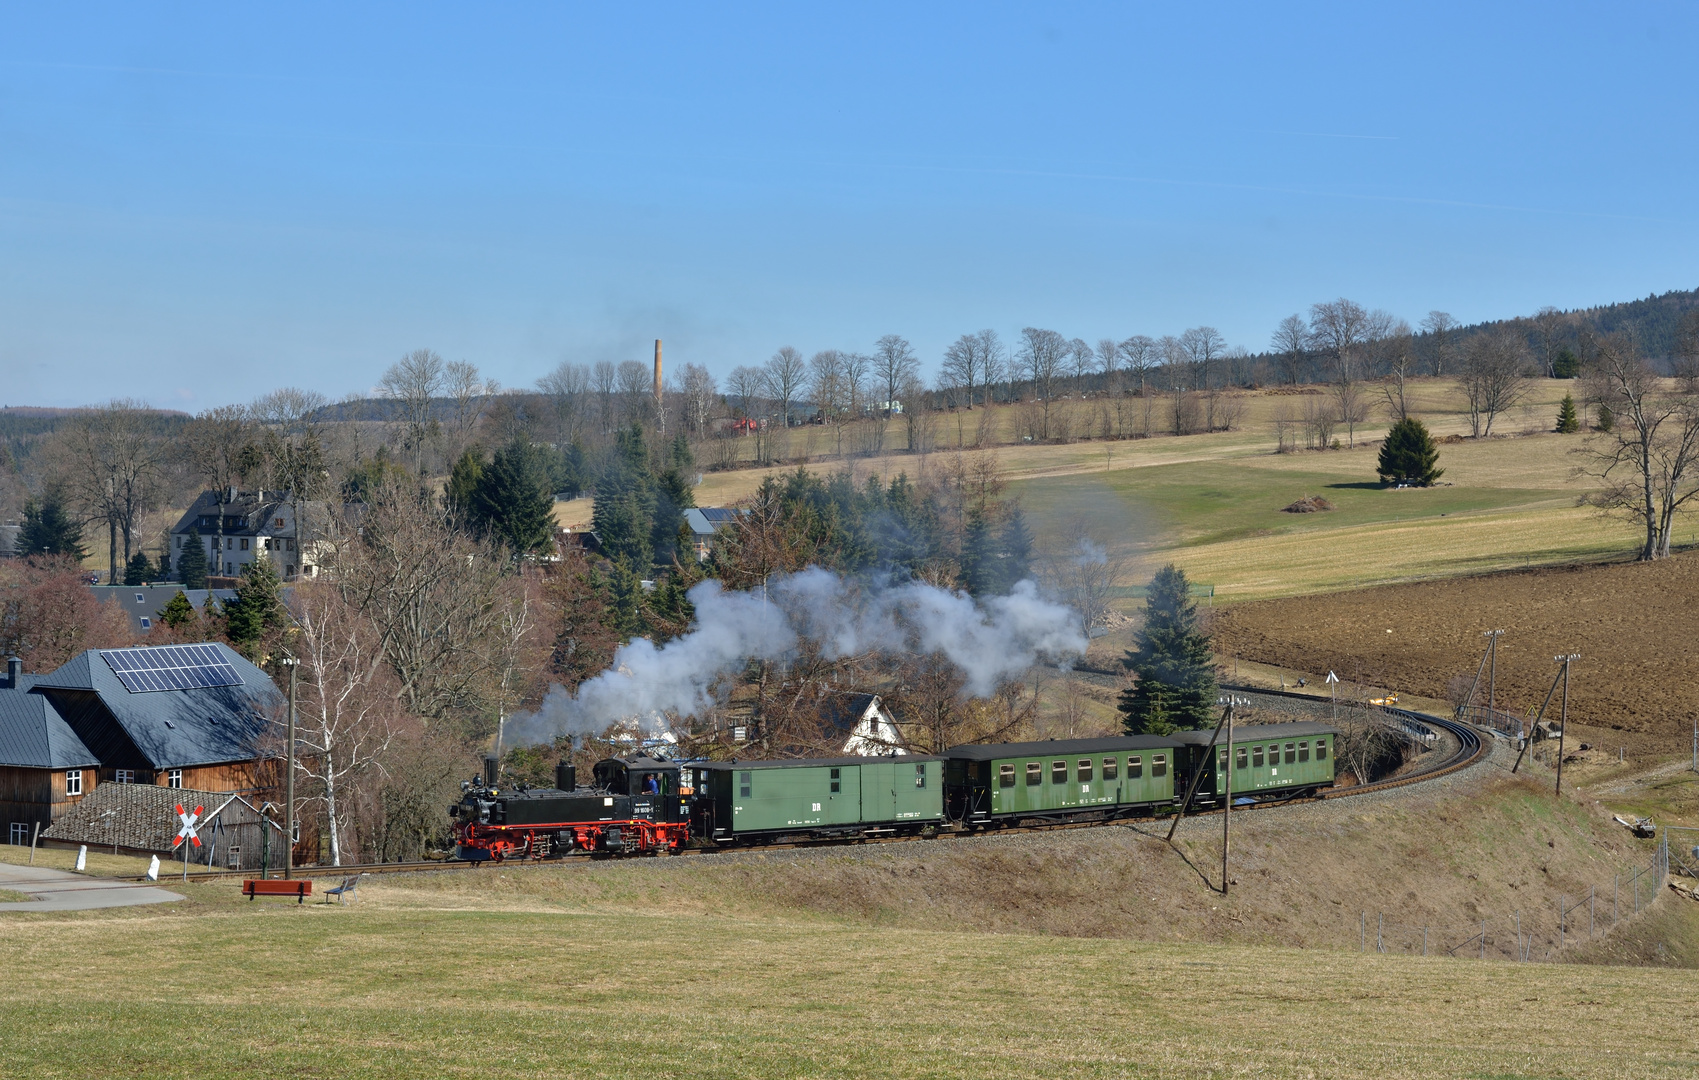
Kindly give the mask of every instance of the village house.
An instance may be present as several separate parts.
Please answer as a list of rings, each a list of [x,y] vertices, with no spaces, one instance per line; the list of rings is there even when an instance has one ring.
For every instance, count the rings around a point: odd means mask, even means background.
[[[232,579],[263,554],[285,580],[317,576],[322,543],[311,524],[324,514],[324,504],[295,500],[288,492],[266,491],[243,492],[233,488],[223,491],[204,491],[171,530],[171,565],[179,567],[191,530],[196,532],[206,553],[209,575]]]
[[[58,846],[85,845],[121,854],[187,855],[191,865],[233,870],[254,870],[280,866],[284,858],[284,831],[279,808],[234,793],[162,788],[151,785],[107,785],[78,803],[41,834],[44,842]],[[189,811],[201,808],[196,822],[201,845],[184,848],[173,844],[179,824],[177,806]]]
[[[30,844],[38,831],[46,829],[96,787],[100,761],[78,737],[46,697],[30,692],[36,678],[22,674],[22,662],[16,656],[8,660],[5,683],[0,688],[0,820],[5,821],[7,843]]]
[[[204,614],[207,597],[212,596],[218,605],[228,604],[236,595],[234,589],[186,589],[178,585],[150,585],[139,586],[87,586],[89,593],[104,603],[117,603],[129,618],[133,632],[144,636],[157,625],[159,613],[179,592],[183,592],[187,600],[196,611]]]
[[[821,695],[818,706],[819,715],[828,738],[843,738],[841,753],[847,756],[886,756],[907,754],[895,717],[884,705],[879,695],[871,693],[829,691]]]
[[[685,509],[683,513],[686,525],[691,532],[693,549],[699,562],[706,561],[712,551],[716,534],[736,521],[745,512],[734,509],[711,507]]]

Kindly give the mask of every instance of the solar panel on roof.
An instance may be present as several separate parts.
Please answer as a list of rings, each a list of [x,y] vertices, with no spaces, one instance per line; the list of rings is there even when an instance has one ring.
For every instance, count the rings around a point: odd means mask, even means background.
[[[101,651],[102,657],[128,691],[136,693],[241,685],[243,678],[215,646],[204,644],[147,647]]]

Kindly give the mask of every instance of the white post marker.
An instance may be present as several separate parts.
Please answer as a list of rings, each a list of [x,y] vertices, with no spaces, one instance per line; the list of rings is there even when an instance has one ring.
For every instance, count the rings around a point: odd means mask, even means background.
[[[1333,718],[1336,723],[1337,719],[1337,685],[1339,680],[1336,674],[1330,669],[1325,681],[1329,684],[1332,697],[1332,708]]]
[[[160,865],[160,861],[158,855],[152,855],[149,868],[146,874],[147,879],[151,881],[157,881]]]
[[[87,845],[80,845],[77,857],[75,863],[75,870],[79,872],[85,871],[86,867]]]
[[[186,812],[183,805],[179,804],[174,807],[182,825],[173,842],[173,848],[181,848],[183,852],[183,879],[186,883],[188,864],[188,847],[182,843],[186,839],[198,848],[201,844],[196,827],[196,823],[203,811],[203,807],[197,805],[192,813]]]

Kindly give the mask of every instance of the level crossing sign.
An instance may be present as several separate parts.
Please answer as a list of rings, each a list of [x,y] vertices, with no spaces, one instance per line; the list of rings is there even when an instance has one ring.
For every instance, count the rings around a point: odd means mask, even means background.
[[[178,832],[172,844],[173,849],[179,847],[186,838],[197,848],[201,846],[196,824],[204,808],[196,805],[192,813],[185,811],[183,805],[179,804],[174,808],[183,825]]]

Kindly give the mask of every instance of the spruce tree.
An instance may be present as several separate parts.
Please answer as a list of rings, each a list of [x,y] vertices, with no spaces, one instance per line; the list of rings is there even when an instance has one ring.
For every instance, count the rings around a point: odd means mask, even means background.
[[[1135,685],[1121,694],[1119,707],[1128,734],[1166,734],[1174,730],[1199,728],[1212,724],[1217,688],[1209,636],[1200,629],[1196,604],[1189,595],[1189,584],[1184,573],[1171,564],[1158,571],[1147,590],[1145,621],[1124,661],[1137,678]]]
[[[174,630],[180,630],[191,627],[198,622],[198,614],[182,590],[178,590],[163,608],[156,611],[155,616],[159,623]]]
[[[226,608],[227,636],[231,644],[251,660],[257,660],[261,639],[266,631],[282,625],[286,616],[281,597],[281,580],[269,559],[259,558],[243,567],[234,597]]]
[[[87,552],[82,546],[82,527],[68,518],[61,503],[56,497],[50,495],[39,503],[33,500],[26,502],[23,523],[19,538],[20,555],[69,555],[79,561],[86,557]]]
[[[1436,467],[1438,451],[1429,433],[1421,421],[1413,417],[1406,417],[1393,426],[1381,448],[1377,466],[1377,473],[1384,484],[1398,483],[1414,486],[1431,486],[1444,472]]]
[[[445,485],[444,502],[452,520],[463,529],[469,529],[476,491],[484,470],[481,455],[476,449],[468,448],[455,463]]]
[[[1614,426],[1614,415],[1608,406],[1601,403],[1598,408],[1594,425],[1595,429],[1601,432],[1610,432]]]
[[[131,557],[126,565],[124,584],[129,586],[143,585],[154,579],[154,567],[145,552],[137,550]]]
[[[1557,421],[1556,432],[1566,434],[1579,432],[1580,426],[1576,407],[1572,394],[1567,394],[1561,403]]]
[[[491,463],[482,469],[472,490],[468,516],[472,527],[479,532],[502,541],[517,555],[548,553],[553,549],[554,521],[546,467],[527,441],[517,437],[496,453]]]
[[[208,557],[197,529],[191,527],[185,538],[183,549],[177,560],[178,578],[187,589],[203,589],[207,587],[208,568]]]
[[[979,596],[988,592],[992,583],[992,574],[996,567],[991,547],[990,527],[983,512],[976,510],[969,512],[962,540],[960,562],[960,578],[963,588],[971,595]]]
[[[1031,533],[1025,522],[1023,513],[1017,504],[1010,508],[998,540],[1000,563],[994,579],[996,593],[1006,593],[1019,582],[1031,576],[1031,557],[1033,542]]]

